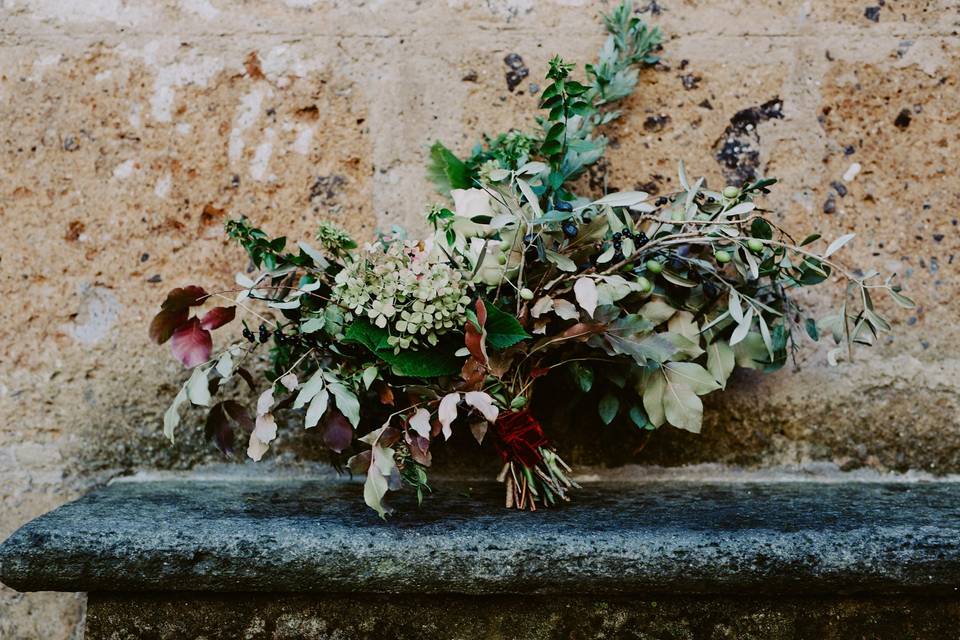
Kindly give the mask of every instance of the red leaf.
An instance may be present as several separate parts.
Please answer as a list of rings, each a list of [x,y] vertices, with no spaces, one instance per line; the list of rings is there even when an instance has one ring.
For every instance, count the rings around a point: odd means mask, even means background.
[[[194,306],[200,305],[208,296],[204,289],[195,285],[191,285],[183,288],[176,288],[170,291],[162,305],[162,309],[185,309]]]
[[[227,400],[222,403],[227,414],[231,419],[248,432],[252,432],[255,427],[255,421],[245,407],[238,402],[233,400]]]
[[[213,406],[208,414],[205,426],[205,435],[207,439],[213,439],[218,449],[224,454],[229,456],[233,454],[234,436],[234,432],[224,409],[224,403],[221,402]]]
[[[174,355],[189,369],[209,360],[212,349],[212,338],[210,332],[202,328],[198,318],[192,317],[189,321],[179,327],[172,335],[171,348]]]
[[[348,467],[351,473],[356,474],[363,474],[367,472],[372,461],[372,450],[368,449],[352,457],[348,461]]]
[[[330,412],[331,416],[327,421],[323,436],[324,442],[328,448],[337,453],[340,453],[349,447],[353,439],[354,431],[348,419],[340,412],[334,409]]]
[[[158,344],[162,344],[166,342],[180,326],[187,322],[189,311],[187,307],[182,308],[162,309],[152,320],[149,329],[149,338]]]
[[[229,307],[215,307],[207,312],[202,318],[200,323],[202,328],[208,330],[214,330],[230,322],[235,318],[236,312],[236,306]]]

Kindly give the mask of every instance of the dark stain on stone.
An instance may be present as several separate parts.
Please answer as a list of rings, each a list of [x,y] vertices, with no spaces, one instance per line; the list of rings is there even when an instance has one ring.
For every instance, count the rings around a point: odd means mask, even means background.
[[[867,19],[876,23],[879,22],[880,12],[880,6],[869,6],[865,8],[864,15]]]
[[[224,209],[216,207],[212,204],[207,203],[203,208],[200,215],[199,221],[200,227],[206,227],[218,223],[223,217],[225,213]]]
[[[832,181],[831,186],[836,192],[840,197],[844,197],[847,195],[848,191],[847,187],[841,182],[837,181]]]
[[[316,122],[319,118],[319,108],[315,105],[310,105],[297,109],[294,116],[299,120],[311,122]]]
[[[336,203],[339,190],[346,183],[346,179],[340,175],[335,174],[328,176],[318,176],[311,187],[310,192],[310,201],[313,202],[317,200],[324,205],[330,206]]]
[[[143,253],[140,257],[140,261],[141,263],[145,262],[150,259],[149,258],[149,253]]]
[[[902,130],[906,129],[910,124],[912,119],[912,115],[909,109],[904,108],[898,114],[894,121],[894,125],[898,128]]]
[[[65,235],[65,240],[69,242],[76,242],[85,229],[85,225],[82,221],[74,220],[69,223]]]
[[[778,96],[762,104],[739,111],[730,119],[730,124],[719,139],[714,144],[715,159],[722,165],[724,175],[731,184],[741,184],[756,179],[760,160],[759,144],[760,140],[757,130],[758,123],[773,119],[783,119],[783,102]]]
[[[662,8],[656,0],[652,0],[644,6],[637,9],[637,13],[645,13],[649,12],[653,15],[658,16],[662,13]]]
[[[823,212],[826,214],[830,214],[835,213],[836,209],[836,203],[835,199],[831,194],[826,200],[823,205]]]
[[[147,279],[147,282],[150,283],[154,284],[162,282],[162,277],[158,274],[156,274]]]
[[[477,72],[473,70],[470,70],[460,79],[464,82],[477,82],[478,78]]]
[[[845,147],[844,151],[844,155],[847,156],[853,155],[855,152],[855,148],[853,145],[849,145]]]
[[[648,116],[643,123],[644,130],[651,132],[661,132],[671,120],[670,116],[666,114],[658,114],[656,115]]]
[[[265,78],[261,68],[260,60],[256,51],[251,51],[244,59],[243,64],[247,74],[252,80],[260,80]]]
[[[510,53],[504,58],[504,62],[507,66],[508,70],[505,75],[508,91],[513,92],[518,85],[529,75],[529,70],[520,55],[515,53]]]
[[[711,102],[707,99],[705,99],[699,103],[698,104],[699,107],[709,110],[713,110],[713,107]]]
[[[663,176],[659,174],[652,175],[650,180],[644,183],[637,183],[635,186],[635,190],[642,191],[652,195],[657,195],[660,191],[659,181],[663,181]]]
[[[63,149],[68,152],[76,151],[79,147],[79,143],[77,142],[76,138],[72,136],[69,136],[64,139],[63,144]]]

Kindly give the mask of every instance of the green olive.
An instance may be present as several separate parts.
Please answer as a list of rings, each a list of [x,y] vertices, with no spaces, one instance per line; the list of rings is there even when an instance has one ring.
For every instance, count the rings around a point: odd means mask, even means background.
[[[520,409],[524,407],[527,403],[527,399],[523,395],[517,396],[510,402],[510,407],[513,409]]]
[[[651,259],[646,262],[646,267],[647,271],[654,275],[659,274],[663,271],[663,267],[662,263]]]
[[[522,288],[519,292],[520,297],[524,300],[528,301],[533,299],[534,295],[533,291],[528,288]]]
[[[764,245],[762,241],[756,238],[752,238],[748,240],[747,245],[751,252],[758,253],[763,251]]]
[[[506,254],[502,253],[501,252],[498,256],[498,262],[500,265],[504,265],[507,263],[508,259]]]
[[[652,284],[646,277],[641,276],[636,279],[636,284],[640,287],[640,291],[645,294],[650,292],[653,288]]]
[[[740,190],[738,187],[730,185],[725,187],[722,192],[722,194],[725,198],[732,199],[738,197],[740,194]]]
[[[724,250],[719,250],[714,253],[715,260],[721,264],[730,262],[732,258],[731,254]]]

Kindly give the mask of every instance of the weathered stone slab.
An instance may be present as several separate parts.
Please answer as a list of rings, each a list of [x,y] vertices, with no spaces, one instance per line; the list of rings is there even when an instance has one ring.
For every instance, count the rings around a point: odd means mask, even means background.
[[[479,639],[566,640],[576,639],[741,640],[887,640],[956,638],[960,622],[960,599],[936,598],[889,596],[874,598],[840,597],[808,597],[776,598],[699,595],[679,597],[647,597],[581,598],[569,596],[523,595],[477,596],[423,595],[183,594],[94,594],[89,599],[85,640],[166,640],[203,638],[209,640],[471,640]]]
[[[27,524],[0,546],[0,580],[18,590],[256,592],[446,594],[595,594],[607,597],[643,593],[694,594],[872,594],[905,593],[954,596],[960,581],[960,501],[955,483],[590,483],[571,506],[529,514],[500,509],[500,487],[489,483],[442,483],[421,509],[406,498],[390,522],[381,521],[359,500],[359,487],[351,482],[288,480],[118,482]]]

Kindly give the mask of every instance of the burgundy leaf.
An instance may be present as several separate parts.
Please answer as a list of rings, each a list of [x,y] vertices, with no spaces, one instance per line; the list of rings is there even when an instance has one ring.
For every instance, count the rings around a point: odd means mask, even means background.
[[[193,317],[175,331],[172,336],[171,346],[173,354],[189,369],[209,360],[212,349],[212,340],[211,333],[200,327],[200,319]]]
[[[348,467],[351,473],[359,475],[367,472],[371,464],[372,458],[372,450],[368,449],[352,457],[348,461]]]
[[[354,432],[352,426],[347,418],[343,414],[333,409],[330,417],[326,422],[323,438],[325,445],[334,452],[340,453],[349,447],[353,439]]]
[[[204,289],[195,285],[191,285],[183,288],[176,288],[170,291],[162,305],[162,309],[186,309],[192,306],[199,306],[208,296]]]
[[[408,432],[407,436],[407,440],[411,457],[414,461],[424,466],[430,467],[432,461],[432,457],[429,450],[430,440]]]
[[[254,419],[244,406],[238,402],[233,400],[227,400],[222,403],[225,411],[228,416],[241,427],[248,432],[252,432],[255,427]]]
[[[162,309],[152,320],[149,329],[149,338],[158,344],[162,344],[166,342],[180,326],[187,322],[189,311],[185,306],[184,308]]]
[[[230,322],[235,318],[236,312],[236,306],[229,307],[215,307],[207,312],[201,320],[201,328],[208,330],[214,330]]]
[[[205,435],[207,439],[213,439],[215,444],[220,451],[229,456],[233,454],[234,436],[234,432],[224,409],[224,403],[221,402],[213,406],[208,414],[205,426]]]

